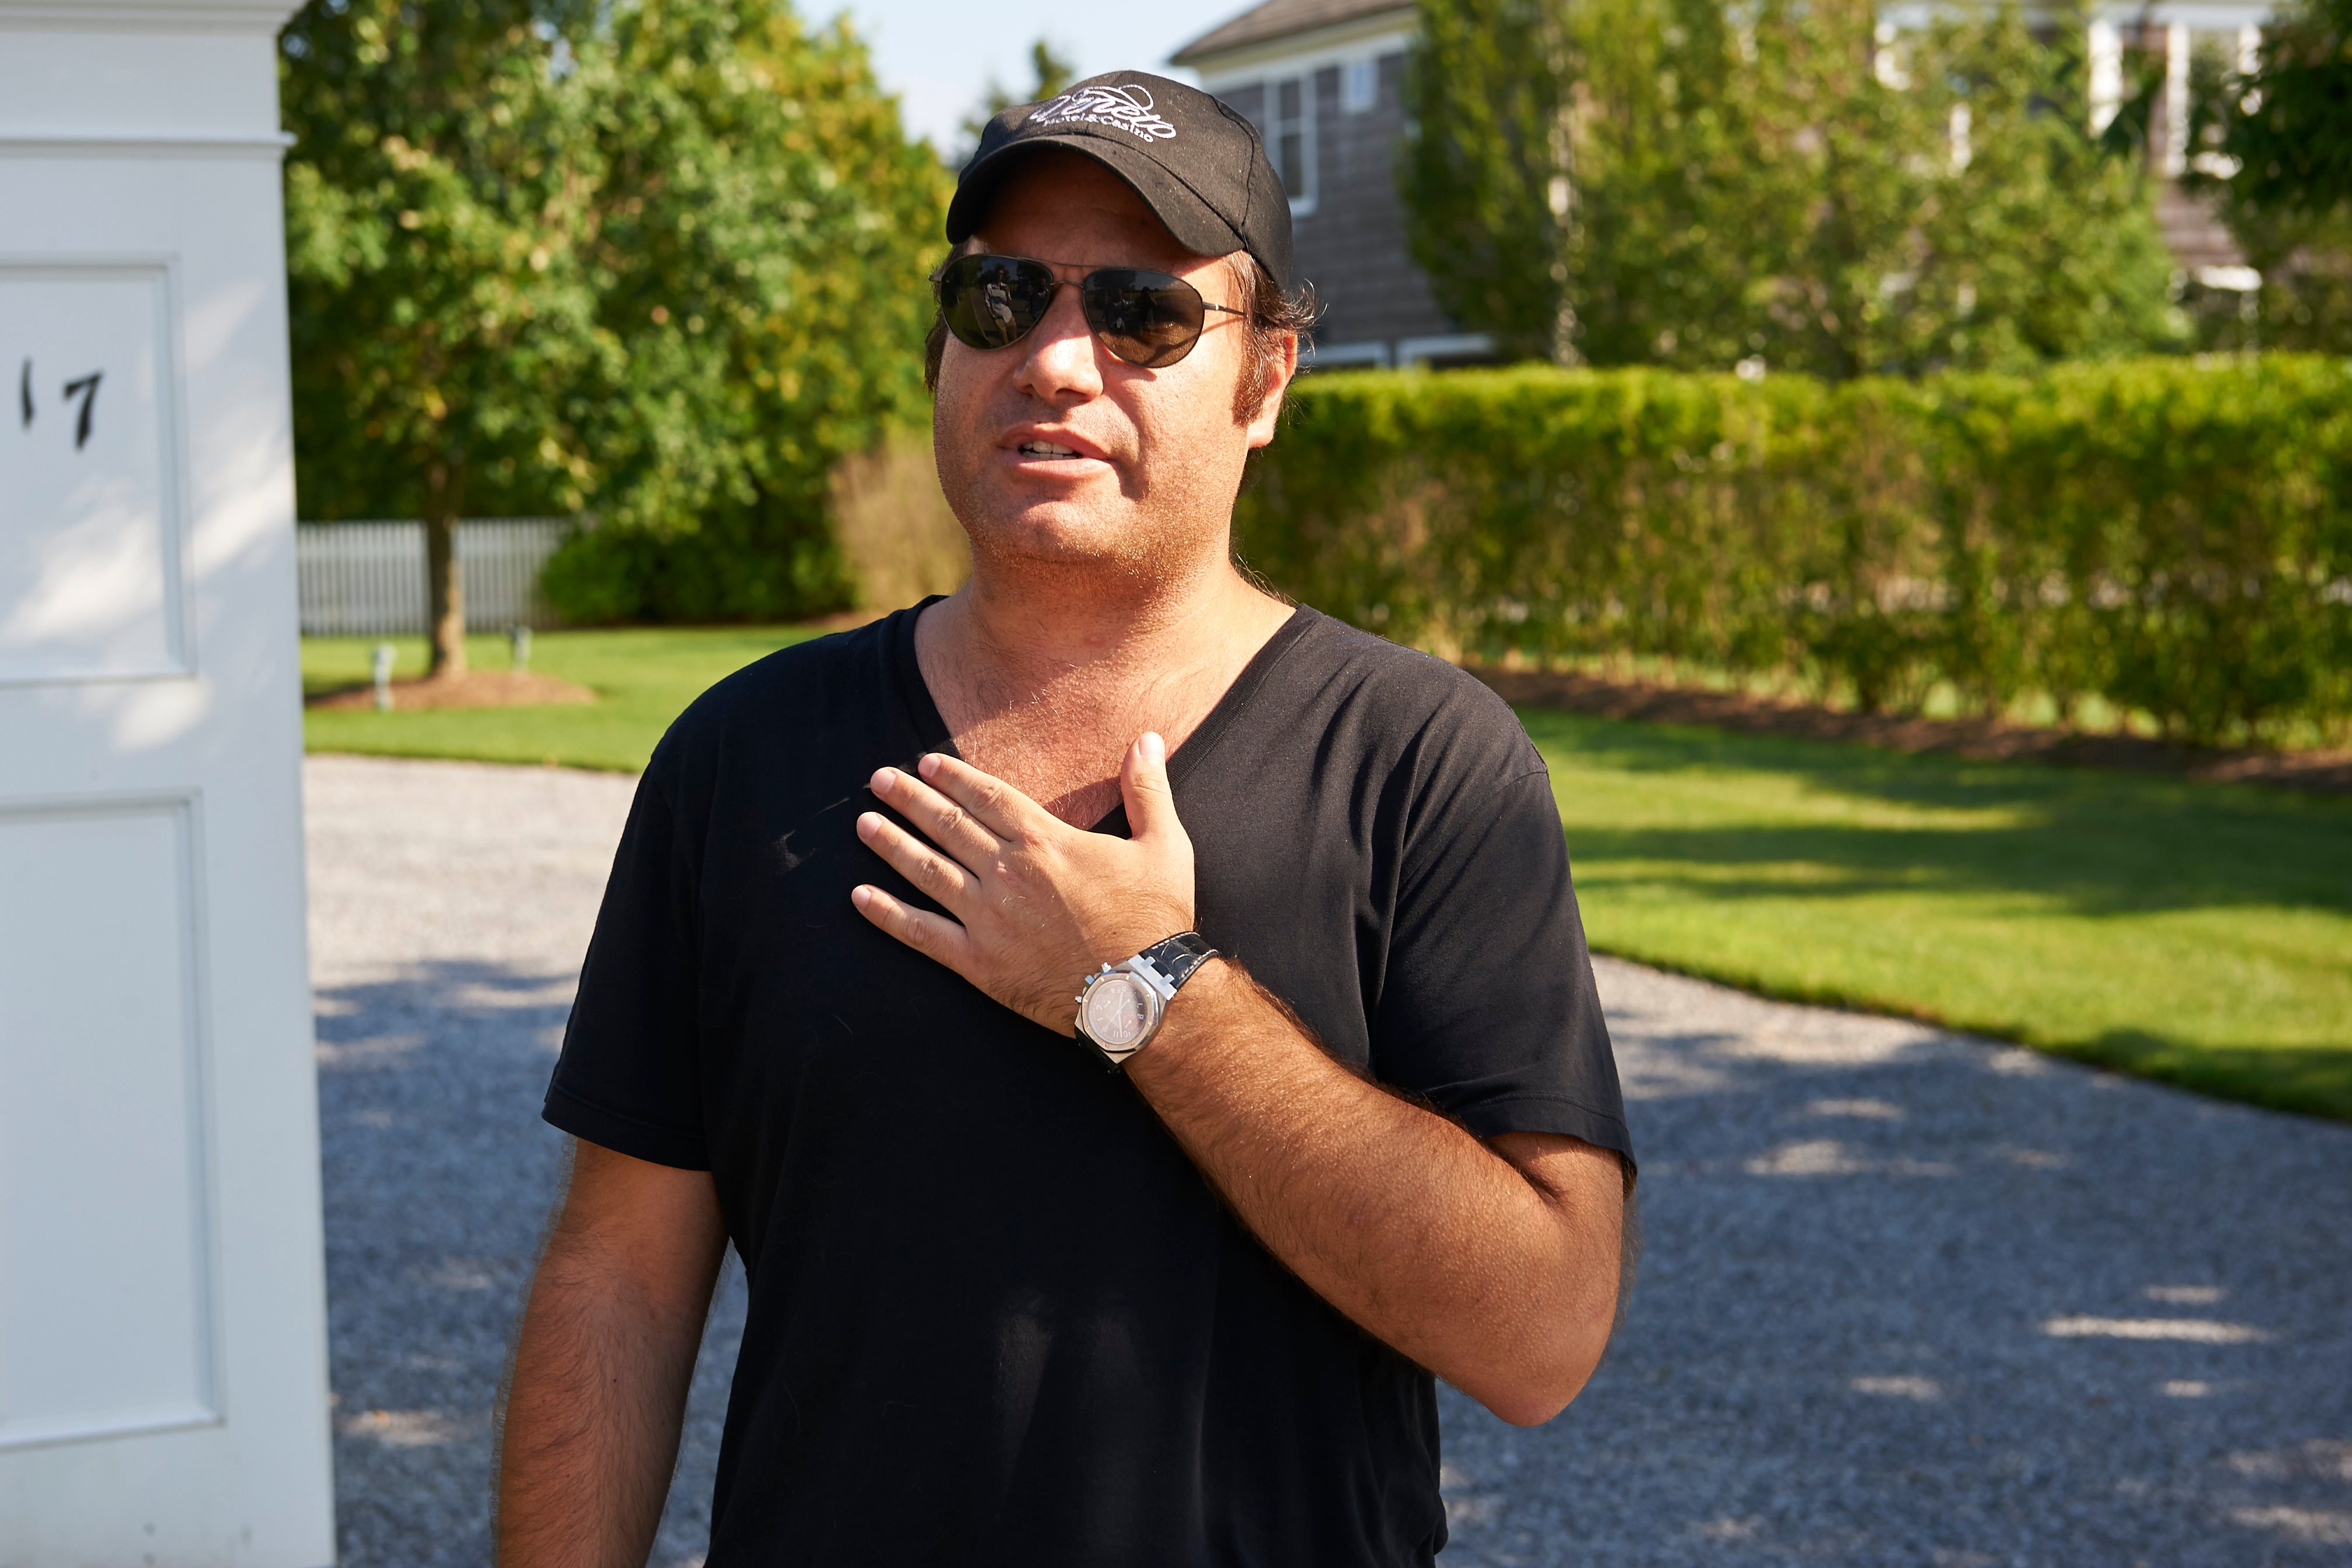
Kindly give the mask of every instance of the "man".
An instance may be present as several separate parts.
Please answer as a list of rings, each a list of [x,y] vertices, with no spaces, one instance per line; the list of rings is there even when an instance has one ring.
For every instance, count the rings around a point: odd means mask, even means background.
[[[993,120],[953,198],[933,345],[939,473],[972,543],[973,578],[958,594],[771,657],[714,687],[673,727],[646,773],[620,849],[545,1113],[579,1142],[525,1312],[504,1420],[499,1543],[506,1565],[643,1563],[673,1463],[684,1395],[722,1248],[738,1248],[751,1294],[713,1503],[712,1564],[1425,1564],[1444,1542],[1432,1373],[1517,1424],[1549,1419],[1590,1376],[1612,1323],[1630,1145],[1544,768],[1506,707],[1458,671],[1270,598],[1232,565],[1230,515],[1248,453],[1267,444],[1297,357],[1286,202],[1252,129],[1213,99],[1160,78],[1117,72]]]

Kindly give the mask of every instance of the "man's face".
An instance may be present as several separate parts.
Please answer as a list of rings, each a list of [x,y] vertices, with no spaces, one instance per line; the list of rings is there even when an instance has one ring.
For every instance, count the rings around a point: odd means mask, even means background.
[[[1156,576],[1223,538],[1248,450],[1270,441],[1289,364],[1274,366],[1268,399],[1252,420],[1234,419],[1234,388],[1244,369],[1249,337],[1241,317],[1209,310],[1201,340],[1183,361],[1155,371],[1122,362],[1090,332],[1074,287],[1059,289],[1045,318],[1027,336],[1003,350],[975,350],[950,337],[941,363],[934,417],[935,455],[946,496],[981,555],[1062,564],[1116,561],[1138,575]],[[1227,260],[1186,252],[1128,186],[1098,163],[1070,152],[1041,150],[1004,179],[968,249],[1046,260],[1069,282],[1099,267],[1133,267],[1172,274],[1191,283],[1209,304],[1241,307],[1239,277]]]

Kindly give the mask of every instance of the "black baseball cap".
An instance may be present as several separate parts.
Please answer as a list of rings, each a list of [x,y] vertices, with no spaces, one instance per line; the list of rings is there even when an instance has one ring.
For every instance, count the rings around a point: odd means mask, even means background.
[[[980,224],[997,183],[1024,153],[1041,147],[1062,147],[1094,160],[1122,178],[1186,249],[1209,256],[1244,250],[1260,263],[1285,294],[1291,287],[1292,231],[1289,203],[1253,124],[1221,101],[1190,86],[1141,71],[1113,71],[1087,78],[1050,100],[1007,109],[991,119],[960,177],[947,216],[946,238],[961,246]]]

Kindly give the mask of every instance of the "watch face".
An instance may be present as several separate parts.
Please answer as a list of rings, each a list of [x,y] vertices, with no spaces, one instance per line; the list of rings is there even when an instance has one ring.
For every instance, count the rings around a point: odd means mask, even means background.
[[[1151,994],[1140,978],[1123,973],[1103,977],[1086,993],[1084,1020],[1087,1036],[1103,1048],[1118,1051],[1133,1045],[1141,1039],[1150,1022]]]

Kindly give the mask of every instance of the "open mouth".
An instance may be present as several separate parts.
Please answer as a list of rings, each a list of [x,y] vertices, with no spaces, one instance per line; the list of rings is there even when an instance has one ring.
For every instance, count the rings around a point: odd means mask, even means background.
[[[1017,449],[1022,455],[1046,458],[1073,458],[1081,455],[1076,449],[1047,441],[1029,440],[1021,443]]]

